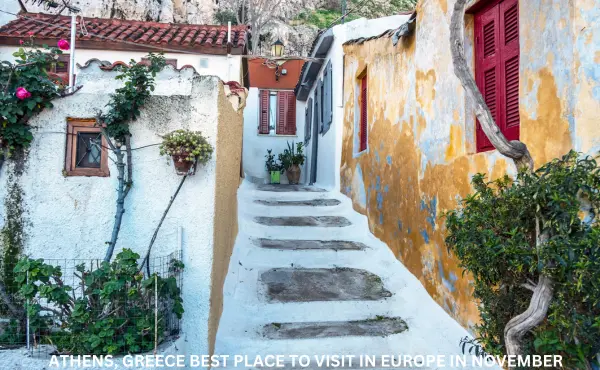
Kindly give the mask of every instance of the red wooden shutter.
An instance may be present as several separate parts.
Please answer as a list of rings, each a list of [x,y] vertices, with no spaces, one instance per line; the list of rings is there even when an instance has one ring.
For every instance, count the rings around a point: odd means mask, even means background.
[[[288,91],[286,99],[286,116],[285,131],[287,135],[296,135],[296,101],[295,96],[293,91]]]
[[[269,90],[260,90],[260,107],[259,130],[259,134],[269,134]]]
[[[476,82],[493,117],[497,124],[501,122],[499,102],[500,90],[499,56],[500,52],[499,18],[498,5],[497,5],[479,14],[475,19],[476,39]],[[481,128],[479,122],[477,122],[476,134],[477,146],[477,152],[490,150],[494,148],[489,140]]]
[[[367,133],[368,129],[367,118],[367,94],[368,90],[367,79],[367,74],[361,80],[361,101],[360,134],[360,151],[363,151],[367,149]]]
[[[502,106],[503,118],[501,129],[508,140],[518,140],[520,128],[519,103],[519,23],[518,0],[506,0],[501,3],[499,8],[500,14],[500,57],[502,89],[501,95],[503,98],[501,101]]]
[[[280,90],[277,94],[277,117],[276,130],[276,134],[281,135],[286,134],[286,113],[287,93]]]

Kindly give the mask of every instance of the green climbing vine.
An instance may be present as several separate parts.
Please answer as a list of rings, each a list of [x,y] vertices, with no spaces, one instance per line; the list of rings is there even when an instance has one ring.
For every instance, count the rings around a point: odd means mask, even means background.
[[[141,64],[132,59],[127,67],[121,67],[121,73],[116,76],[116,80],[124,80],[124,86],[116,90],[109,101],[107,113],[98,115],[98,120],[103,129],[103,134],[109,144],[109,148],[115,156],[118,173],[117,200],[115,218],[111,239],[107,243],[107,248],[104,260],[109,263],[114,252],[120,230],[122,218],[125,211],[124,202],[133,184],[133,167],[131,149],[131,134],[128,125],[139,117],[141,109],[147,101],[155,87],[155,76],[166,64],[164,55],[150,53],[147,57],[147,62]]]
[[[589,368],[600,351],[600,257],[600,223],[597,216],[600,209],[600,168],[595,159],[572,152],[563,157],[546,164],[533,173],[522,172],[514,179],[507,177],[489,183],[482,174],[474,176],[472,182],[475,192],[464,199],[459,209],[447,213],[446,225],[448,230],[447,245],[460,261],[460,266],[473,275],[474,295],[480,302],[479,308],[481,321],[477,327],[478,341],[486,352],[493,355],[505,354],[504,329],[509,320],[527,309],[536,283],[541,274],[554,280],[554,293],[546,320],[523,338],[525,354],[562,355],[565,368]],[[548,235],[547,240],[543,240],[536,246],[536,235]]]

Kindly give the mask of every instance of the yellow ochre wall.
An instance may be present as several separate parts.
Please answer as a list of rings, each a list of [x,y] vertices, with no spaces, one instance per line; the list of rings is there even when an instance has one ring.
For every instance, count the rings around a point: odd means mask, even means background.
[[[213,355],[216,335],[223,307],[223,287],[238,230],[237,205],[237,191],[240,181],[243,116],[242,110],[237,110],[226,96],[223,87],[221,87],[218,102],[219,115],[217,135],[216,156],[216,178],[215,199],[214,242],[213,259],[211,275],[211,286],[208,341],[209,345],[209,354]],[[245,100],[246,92],[242,92],[242,99]]]
[[[391,248],[395,254],[420,280],[432,297],[466,328],[478,322],[476,303],[472,297],[468,276],[463,277],[456,259],[448,251],[444,242],[445,232],[443,213],[456,207],[458,200],[471,192],[470,179],[475,173],[484,172],[491,178],[514,174],[514,165],[495,151],[477,154],[475,144],[475,117],[463,89],[453,72],[449,43],[449,26],[454,0],[423,0],[418,3],[415,33],[393,46],[389,37],[345,45],[344,100],[344,125],[341,168],[341,191],[353,200],[354,208],[368,217],[371,231]],[[527,144],[538,166],[573,149],[596,155],[600,147],[600,7],[595,6],[596,0],[520,0],[520,96],[521,140]],[[358,78],[366,66],[368,78],[368,150],[357,154],[358,100]],[[466,15],[466,57],[473,63],[473,17]]]

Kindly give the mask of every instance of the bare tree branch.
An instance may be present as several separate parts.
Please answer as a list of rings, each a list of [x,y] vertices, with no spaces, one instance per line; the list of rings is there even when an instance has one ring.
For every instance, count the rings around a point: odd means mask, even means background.
[[[150,276],[149,265],[149,259],[152,247],[155,241],[163,222],[180,190],[188,176],[186,173],[183,177],[180,183],[175,192],[171,198],[169,203],[162,216],[152,237],[145,256],[139,268],[140,272],[143,268],[146,264],[147,271],[147,275]]]
[[[512,159],[519,169],[534,170],[533,160],[525,144],[518,141],[508,141],[496,124],[492,115],[472,75],[466,60],[464,50],[464,20],[466,0],[456,0],[453,11],[450,27],[450,44],[455,73],[462,84],[468,97],[473,101],[476,115],[484,132],[492,144],[501,154]],[[505,327],[504,334],[507,355],[521,355],[523,351],[521,342],[524,335],[537,326],[545,319],[551,301],[553,297],[553,283],[552,279],[540,273],[539,280],[533,291],[528,309],[510,320]],[[548,240],[548,232],[540,232],[538,219],[536,222],[536,245],[539,250]]]

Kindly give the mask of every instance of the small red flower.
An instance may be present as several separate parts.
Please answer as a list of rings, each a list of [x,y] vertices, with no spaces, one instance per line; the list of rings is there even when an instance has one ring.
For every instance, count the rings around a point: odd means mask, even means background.
[[[24,43],[24,41],[23,40],[19,40],[20,45],[23,45]]]
[[[31,93],[28,91],[23,87],[18,87],[16,90],[16,97],[21,100],[27,99],[27,98],[31,97]]]
[[[57,45],[60,50],[65,51],[69,50],[70,49],[70,45],[69,42],[63,39],[62,39],[58,41]]]

